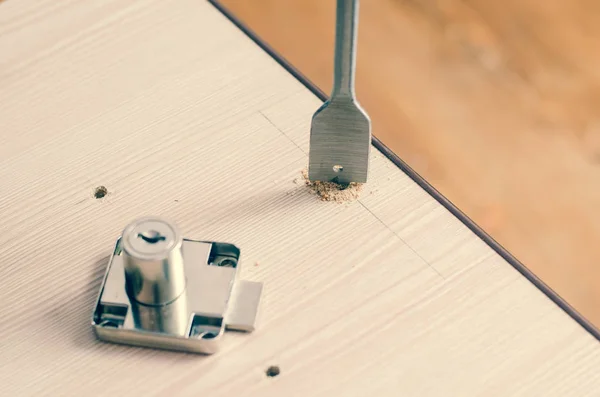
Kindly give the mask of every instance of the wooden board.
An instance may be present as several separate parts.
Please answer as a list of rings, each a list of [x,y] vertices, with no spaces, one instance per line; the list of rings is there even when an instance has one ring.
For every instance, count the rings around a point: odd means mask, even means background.
[[[374,134],[592,323],[600,327],[600,246],[596,243],[600,238],[600,174],[598,170],[600,135],[598,125],[600,82],[596,72],[600,67],[597,49],[600,45],[600,3],[586,0],[563,1],[511,0],[499,2],[484,0],[406,1],[390,0],[362,0],[360,10],[357,73],[357,90],[361,103],[372,117]],[[328,94],[332,83],[335,0],[219,0],[279,53]]]
[[[597,341],[379,152],[372,155],[372,177],[360,201],[344,204],[321,202],[304,187],[294,182],[307,162],[309,118],[321,102],[206,1],[184,0],[175,5],[155,0],[63,2],[24,0],[3,2],[0,8],[0,123],[0,217],[3,226],[0,241],[0,299],[2,303],[0,396],[158,395],[362,396],[368,393],[393,396],[596,396],[600,386],[600,347]],[[236,242],[242,249],[244,278],[263,281],[266,287],[259,328],[254,334],[227,334],[221,354],[206,357],[108,344],[97,341],[90,326],[91,312],[113,243],[129,220],[148,213],[176,220],[186,237]],[[276,364],[282,372],[276,377],[267,377],[264,370]],[[96,200],[94,189],[103,184],[110,194]]]

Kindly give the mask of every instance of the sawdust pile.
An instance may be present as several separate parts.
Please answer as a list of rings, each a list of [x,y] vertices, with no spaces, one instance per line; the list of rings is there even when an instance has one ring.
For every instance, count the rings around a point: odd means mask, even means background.
[[[308,170],[304,169],[302,172],[302,177],[304,184],[310,188],[322,201],[331,201],[339,203],[345,203],[358,199],[363,188],[363,184],[353,182],[346,186],[331,182],[321,182],[319,181],[315,182],[308,180]]]

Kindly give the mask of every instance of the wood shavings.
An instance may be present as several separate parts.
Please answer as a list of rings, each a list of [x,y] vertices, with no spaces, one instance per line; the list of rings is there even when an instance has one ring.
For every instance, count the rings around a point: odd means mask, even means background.
[[[308,179],[308,172],[305,168],[302,172],[305,185],[309,187],[313,193],[315,193],[322,201],[331,201],[339,203],[345,203],[358,199],[363,188],[363,184],[351,182],[348,186],[343,186],[337,183],[331,182],[322,182],[318,181],[314,182]],[[295,179],[293,183],[297,183]]]

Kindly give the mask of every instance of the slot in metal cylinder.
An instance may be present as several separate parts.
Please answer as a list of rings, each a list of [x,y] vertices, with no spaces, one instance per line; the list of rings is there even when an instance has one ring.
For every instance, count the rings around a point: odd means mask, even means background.
[[[126,285],[127,291],[131,298],[144,305],[157,306],[169,304],[185,292],[186,282],[182,248],[183,239],[176,226],[163,219],[154,217],[147,217],[136,220],[125,228],[122,237],[122,245]]]

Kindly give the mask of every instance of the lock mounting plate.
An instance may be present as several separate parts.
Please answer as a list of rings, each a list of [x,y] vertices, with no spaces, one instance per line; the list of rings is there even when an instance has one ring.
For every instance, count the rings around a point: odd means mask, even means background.
[[[239,268],[240,250],[233,244],[183,239],[182,248],[186,285],[184,292],[174,301],[166,305],[152,306],[140,304],[130,297],[126,285],[122,247],[122,238],[118,239],[110,259],[93,314],[92,325],[98,338],[105,341],[130,345],[207,354],[212,354],[218,351],[219,343],[226,330],[249,332],[254,331],[263,283],[236,279]]]

